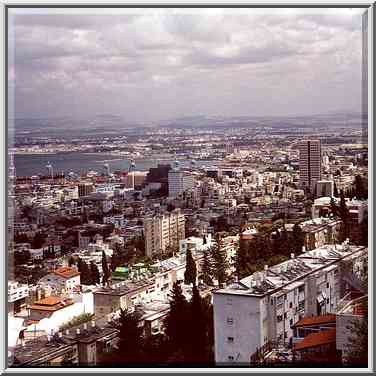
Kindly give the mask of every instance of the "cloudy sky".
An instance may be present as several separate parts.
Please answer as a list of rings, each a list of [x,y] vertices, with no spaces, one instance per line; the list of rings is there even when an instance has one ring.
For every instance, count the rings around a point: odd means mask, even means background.
[[[293,115],[322,113],[334,111],[359,111],[361,100],[361,13],[365,10],[347,9],[195,9],[120,9],[92,10],[14,9],[9,11],[9,102],[15,117],[88,116],[95,114],[117,114],[131,121],[149,121],[195,115]]]

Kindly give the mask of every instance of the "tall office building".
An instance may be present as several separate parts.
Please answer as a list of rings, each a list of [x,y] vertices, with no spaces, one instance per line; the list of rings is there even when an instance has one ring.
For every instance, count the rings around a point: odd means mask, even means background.
[[[185,238],[185,216],[180,211],[180,209],[176,209],[170,213],[151,217],[144,219],[144,227],[145,245],[146,255],[150,257],[157,253],[162,253],[169,249],[179,249],[179,241]]]
[[[195,180],[193,175],[189,172],[173,169],[168,172],[168,185],[169,197],[177,197],[182,194],[186,191],[193,188],[195,184]]]
[[[310,192],[314,192],[316,183],[321,180],[321,172],[322,168],[321,163],[322,159],[321,146],[321,140],[305,140],[300,143],[299,148],[300,155],[299,159],[300,179],[300,184],[302,188],[310,190]]]

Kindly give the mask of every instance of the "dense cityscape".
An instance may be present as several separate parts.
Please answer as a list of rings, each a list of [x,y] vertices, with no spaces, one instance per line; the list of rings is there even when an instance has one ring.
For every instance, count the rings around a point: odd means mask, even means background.
[[[51,9],[9,10],[9,101],[7,167],[7,253],[8,304],[7,363],[11,369],[50,367],[59,368],[200,368],[368,368],[368,201],[368,132],[367,61],[368,15],[359,9],[244,9],[229,11],[225,9],[117,9],[120,13],[91,13],[79,8],[66,13]]]
[[[145,135],[120,136],[109,137],[105,145],[97,142],[89,152],[131,156],[126,170],[111,170],[111,159],[94,171],[69,172],[55,171],[52,162],[40,168],[41,173],[31,176],[19,176],[13,159],[25,149],[25,143],[15,144],[9,159],[10,214],[9,231],[9,352],[13,366],[142,364],[244,365],[317,364],[342,365],[365,361],[366,354],[352,358],[352,335],[360,342],[363,337],[348,324],[355,318],[361,323],[365,316],[368,224],[367,219],[367,146],[360,128],[340,127],[334,122],[319,139],[316,127],[305,125],[301,137],[296,137],[297,127],[267,128],[262,125],[208,127],[199,131],[188,127],[150,128]],[[72,154],[70,142],[56,144],[50,139],[40,146],[32,137],[28,140],[44,152]],[[154,160],[157,165],[141,172],[137,167],[142,159]],[[77,142],[80,152],[86,149],[87,138]]]

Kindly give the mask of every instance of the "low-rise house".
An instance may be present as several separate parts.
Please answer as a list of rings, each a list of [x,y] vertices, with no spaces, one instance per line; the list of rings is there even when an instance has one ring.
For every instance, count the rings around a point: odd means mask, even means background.
[[[71,291],[80,289],[80,273],[76,268],[67,266],[65,267],[61,267],[53,270],[44,277],[40,279],[39,283],[43,284],[47,284],[54,288],[58,290]]]

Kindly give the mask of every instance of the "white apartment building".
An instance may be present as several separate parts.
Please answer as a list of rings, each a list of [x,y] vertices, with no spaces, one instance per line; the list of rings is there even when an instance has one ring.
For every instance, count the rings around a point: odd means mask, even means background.
[[[305,140],[300,143],[299,148],[299,160],[300,180],[300,184],[302,188],[309,188],[313,194],[316,183],[321,179],[322,168],[321,165],[322,158],[321,145],[321,140]]]
[[[297,257],[269,268],[265,266],[264,272],[257,272],[220,290],[215,291],[213,295],[215,339],[215,361],[220,364],[232,362],[249,364],[251,356],[262,346],[269,342],[277,343],[286,346],[292,345],[293,333],[291,326],[303,317],[335,312],[338,303],[346,290],[349,279],[345,266],[349,264],[353,267],[353,272],[362,268],[363,261],[367,256],[367,249],[363,247],[344,245],[337,246],[329,245],[304,253]]]
[[[29,295],[29,289],[28,285],[24,284],[20,284],[19,282],[15,281],[8,281],[8,313],[16,314],[26,307],[26,299]]]
[[[195,179],[193,175],[188,172],[177,170],[170,170],[168,174],[168,181],[169,197],[177,197],[182,194],[186,191],[194,187],[195,183]]]
[[[176,209],[170,213],[147,218],[144,219],[144,227],[145,243],[146,255],[150,257],[154,254],[164,252],[169,248],[179,248],[179,241],[185,238],[185,216],[180,211],[180,209]]]

